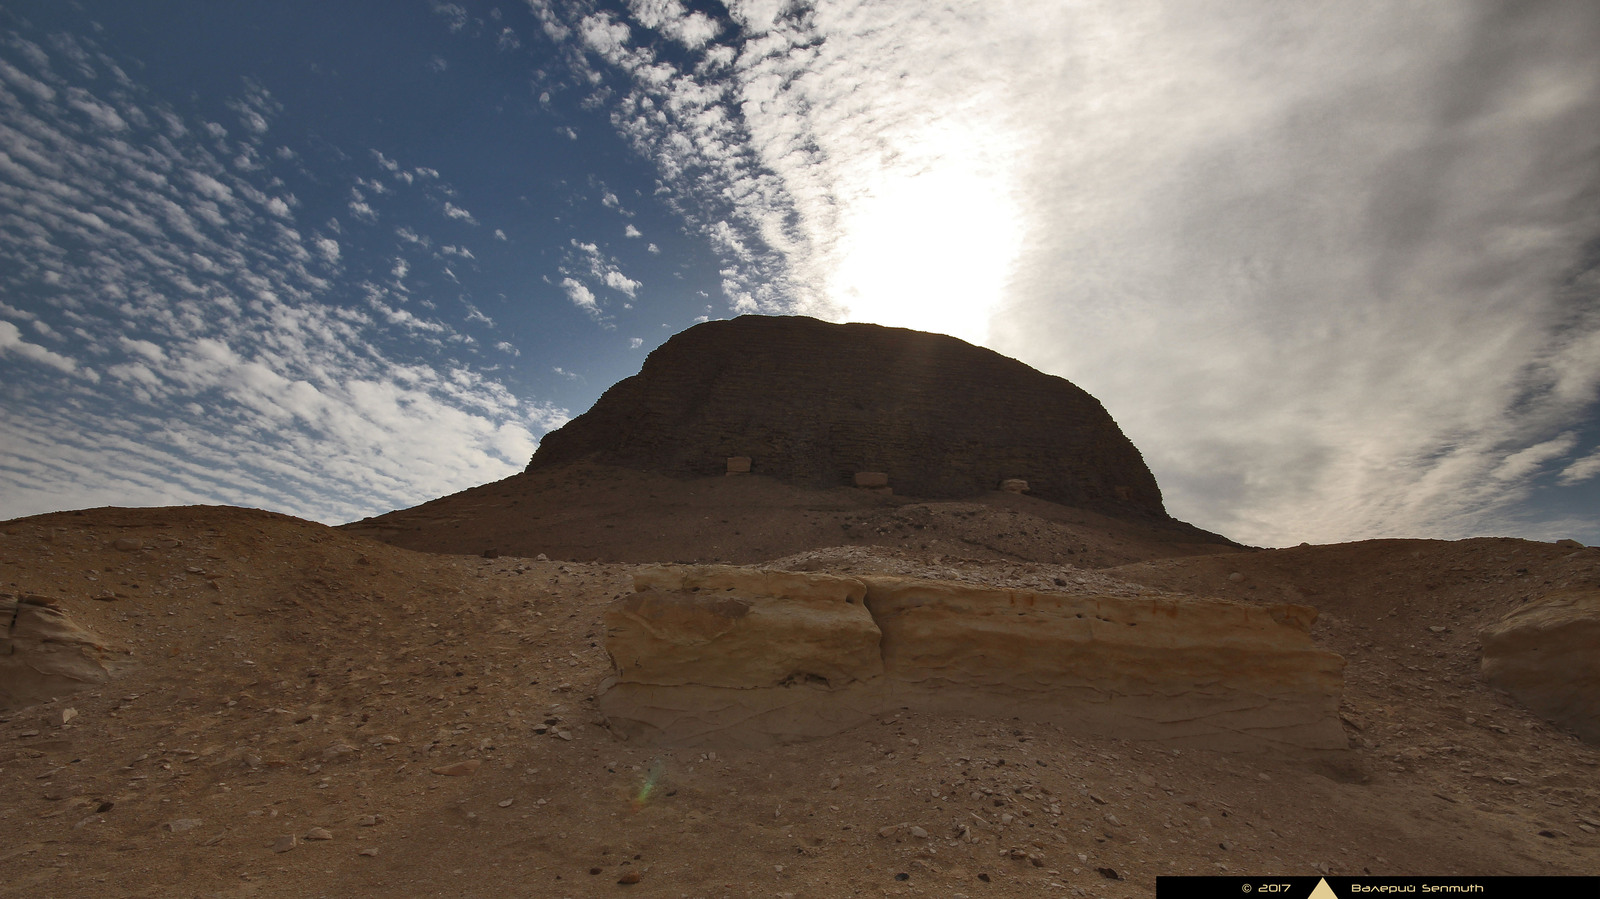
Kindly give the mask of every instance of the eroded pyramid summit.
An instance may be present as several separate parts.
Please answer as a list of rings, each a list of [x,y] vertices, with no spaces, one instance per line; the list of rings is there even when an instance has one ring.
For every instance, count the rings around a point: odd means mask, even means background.
[[[749,457],[751,472],[802,486],[825,488],[852,484],[858,472],[885,472],[894,494],[931,499],[961,498],[995,490],[1007,479],[1024,479],[1033,497],[1121,516],[1166,518],[1158,485],[1139,453],[1097,399],[1073,384],[990,350],[944,335],[866,324],[835,324],[804,317],[744,316],[695,326],[673,337],[649,355],[639,373],[610,387],[592,409],[544,438],[528,468],[532,471],[586,461],[683,476],[722,475],[733,457]]]

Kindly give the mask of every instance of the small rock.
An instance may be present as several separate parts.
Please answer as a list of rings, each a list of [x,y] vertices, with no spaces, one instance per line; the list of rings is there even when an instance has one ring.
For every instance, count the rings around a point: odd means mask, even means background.
[[[279,836],[272,846],[272,851],[276,853],[283,853],[294,849],[298,843],[297,839],[293,834]]]
[[[202,826],[203,822],[201,819],[187,818],[170,820],[164,824],[163,828],[174,834],[183,833]]]
[[[49,726],[56,727],[60,727],[64,726],[78,716],[76,709],[70,708],[62,708],[64,709],[53,710],[42,718],[43,723]]]
[[[628,885],[640,883],[641,878],[639,872],[630,870],[622,875],[617,882],[620,884]]]
[[[1235,583],[1239,583],[1245,581],[1245,576],[1241,573],[1236,571],[1228,574],[1228,581]]]
[[[330,745],[323,751],[322,755],[324,760],[331,760],[358,752],[355,746],[341,742]]]
[[[1096,867],[1096,872],[1106,879],[1111,880],[1122,880],[1119,874],[1115,869],[1108,867]]]
[[[390,734],[385,734],[369,741],[369,745],[379,746],[400,744],[402,741],[400,737]]]
[[[1447,628],[1443,626],[1429,626],[1429,631],[1435,634],[1442,634],[1446,632]]]
[[[378,815],[367,815],[357,819],[357,825],[365,827],[370,827],[378,825],[382,821],[382,817]]]
[[[892,825],[880,828],[878,832],[879,837],[887,839],[894,836],[899,832],[899,825]]]
[[[475,773],[482,765],[481,759],[468,759],[459,762],[437,767],[431,769],[432,773],[445,776],[469,776]]]
[[[334,835],[329,831],[320,827],[313,827],[304,834],[303,839],[309,841],[324,841],[334,839]]]
[[[514,799],[508,798],[497,803],[500,808],[508,808],[512,806],[514,802]]]
[[[131,552],[138,551],[144,548],[143,542],[139,539],[123,537],[125,538],[118,538],[112,542],[112,546],[115,550],[123,552]]]
[[[379,855],[379,850],[374,847],[361,849],[357,855],[369,857],[375,857]]]
[[[540,562],[548,562],[549,560],[547,556],[542,553],[538,553],[535,558],[535,561]]]
[[[926,839],[929,835],[925,829],[919,826],[913,826],[909,828],[909,834],[913,837],[919,839]]]

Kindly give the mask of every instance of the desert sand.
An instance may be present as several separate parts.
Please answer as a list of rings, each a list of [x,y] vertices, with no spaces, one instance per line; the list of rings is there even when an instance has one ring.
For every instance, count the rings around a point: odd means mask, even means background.
[[[0,883],[15,896],[377,896],[928,897],[1149,896],[1164,874],[1590,874],[1600,871],[1600,751],[1484,683],[1478,632],[1551,591],[1600,588],[1600,549],[1508,539],[1390,540],[1260,551],[1168,525],[1129,523],[1002,492],[946,502],[796,487],[761,478],[676,478],[592,467],[513,478],[400,514],[337,529],[276,514],[223,507],[85,510],[0,522],[0,592],[53,606],[97,641],[111,679],[0,715]],[[646,746],[617,739],[595,701],[610,668],[601,615],[649,562],[720,562],[842,574],[899,574],[1036,590],[1304,604],[1320,610],[1310,636],[1347,661],[1338,715],[1349,749],[1328,756],[1197,750],[1081,732],[1072,722],[896,711],[825,739],[773,746]]]

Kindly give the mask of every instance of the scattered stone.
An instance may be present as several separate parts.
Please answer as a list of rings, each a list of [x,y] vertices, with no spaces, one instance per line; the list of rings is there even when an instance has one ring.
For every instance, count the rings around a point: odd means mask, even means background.
[[[334,839],[334,835],[329,831],[321,827],[312,827],[304,834],[303,839],[309,841],[324,841]]]
[[[1245,576],[1240,572],[1235,571],[1228,575],[1228,580],[1233,583],[1240,583],[1245,580]]]
[[[747,456],[736,456],[734,457],[727,457],[726,464],[726,474],[730,475],[745,474],[751,472],[751,458]]]
[[[508,808],[512,806],[514,802],[514,799],[509,798],[502,800],[497,803],[500,808]]]
[[[359,818],[357,821],[358,826],[367,827],[375,826],[382,822],[383,818],[379,815],[366,815]]]
[[[64,708],[49,711],[42,719],[43,723],[52,727],[63,727],[79,715],[75,708]]]
[[[135,538],[125,538],[118,538],[112,541],[112,546],[115,550],[123,552],[131,552],[138,551],[144,548],[144,542]]]
[[[177,834],[186,832],[202,826],[203,822],[201,819],[191,818],[181,818],[172,820],[164,823],[163,828],[172,833]]]
[[[642,877],[638,871],[631,870],[624,873],[617,882],[624,885],[638,884]]]
[[[913,826],[909,828],[908,833],[913,837],[919,839],[927,839],[929,835],[925,829],[919,826]]]
[[[379,849],[372,847],[361,849],[358,855],[368,857],[375,857],[379,855]]]
[[[450,764],[432,768],[432,773],[445,776],[469,776],[475,773],[482,765],[482,761],[477,759],[468,759]]]
[[[276,853],[284,853],[293,850],[298,844],[297,839],[293,834],[279,836],[272,846],[272,851]]]
[[[347,743],[340,742],[331,745],[324,750],[322,754],[324,760],[331,760],[356,753],[358,751],[356,747]]]
[[[1024,494],[1029,492],[1029,483],[1024,479],[1006,479],[1001,481],[999,487],[1000,491],[1017,494]]]
[[[1115,869],[1109,867],[1096,867],[1096,872],[1106,879],[1111,880],[1119,880],[1123,879]]]

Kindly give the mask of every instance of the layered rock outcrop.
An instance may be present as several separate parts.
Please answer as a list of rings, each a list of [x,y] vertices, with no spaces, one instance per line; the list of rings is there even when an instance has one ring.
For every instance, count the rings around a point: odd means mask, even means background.
[[[100,640],[74,623],[51,598],[29,595],[17,596],[0,594],[0,622],[6,623],[6,630],[0,637],[0,709],[11,709],[70,695],[89,686],[106,682],[114,673],[113,655]]]
[[[1587,742],[1600,744],[1600,653],[1600,590],[1569,590],[1550,594],[1517,609],[1493,626],[1480,633],[1483,675],[1490,684],[1511,694],[1534,712],[1568,729]]]
[[[544,437],[528,468],[534,470],[588,461],[688,476],[723,476],[730,458],[750,458],[750,472],[809,487],[849,486],[859,472],[883,472],[895,495],[951,499],[996,490],[1006,479],[1026,480],[1031,495],[1048,501],[1125,516],[1166,519],[1158,486],[1139,453],[1096,399],[1072,384],[989,350],[943,335],[864,324],[833,324],[802,317],[744,316],[733,320],[708,322],[678,334],[649,355],[640,373],[611,387],[591,410]]]
[[[650,568],[637,576],[633,595],[615,601],[605,614],[606,644],[615,668],[599,700],[613,730],[626,738],[674,744],[783,742],[836,733],[893,709],[1048,721],[1076,731],[1231,751],[1341,749],[1346,742],[1337,718],[1344,660],[1313,645],[1308,632],[1316,610],[1291,604],[1265,608],[1217,600],[1072,595],[1003,589],[901,577],[845,577],[712,566]]]

